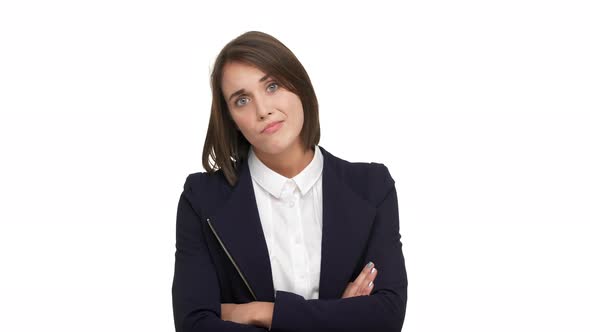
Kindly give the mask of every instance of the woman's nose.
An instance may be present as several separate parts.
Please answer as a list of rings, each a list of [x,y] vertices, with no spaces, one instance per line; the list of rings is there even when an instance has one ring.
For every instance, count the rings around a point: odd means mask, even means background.
[[[255,103],[257,114],[259,118],[263,118],[268,115],[272,113],[272,106],[267,98],[263,97],[258,97],[260,98],[256,98]]]

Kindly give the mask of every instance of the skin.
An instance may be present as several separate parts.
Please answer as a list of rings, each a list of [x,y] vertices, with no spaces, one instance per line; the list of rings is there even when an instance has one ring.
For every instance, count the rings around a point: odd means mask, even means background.
[[[236,62],[229,62],[223,67],[221,88],[231,116],[237,128],[252,145],[254,154],[267,166],[276,172],[288,178],[292,178],[303,170],[313,159],[314,149],[305,149],[300,134],[303,126],[304,118],[303,106],[299,97],[281,86],[271,76],[265,82],[258,82],[266,74],[255,67]],[[271,134],[261,132],[267,125],[275,121],[283,121],[282,126],[279,130]],[[243,93],[228,99],[234,92],[244,88]]]
[[[260,160],[272,170],[290,179],[298,174],[310,163],[314,156],[314,149],[305,149],[300,133],[303,127],[304,117],[303,106],[299,97],[281,86],[271,76],[261,82],[260,80],[266,74],[253,66],[237,62],[228,62],[223,66],[221,88],[232,119],[237,128],[252,145],[253,151]],[[221,303],[221,316],[223,320],[269,328],[271,327],[274,303],[270,302],[255,301],[243,304]],[[376,267],[367,265],[355,280],[348,284],[341,298],[370,295],[377,272]],[[275,121],[282,121],[282,127],[273,133],[261,133],[268,124]],[[240,89],[245,90],[237,95],[231,96]]]

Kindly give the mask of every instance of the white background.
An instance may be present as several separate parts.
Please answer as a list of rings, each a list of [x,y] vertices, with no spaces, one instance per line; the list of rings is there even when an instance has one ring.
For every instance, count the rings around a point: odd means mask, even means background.
[[[217,52],[231,39],[248,30],[261,30],[278,38],[296,54],[309,73],[319,99],[323,148],[348,161],[374,161],[386,164],[397,183],[402,239],[409,281],[408,304],[404,331],[590,331],[590,242],[590,155],[590,10],[586,1],[464,1],[338,2],[222,1],[219,5],[200,1],[116,1],[1,1],[0,6],[0,331],[174,331],[171,292],[174,260],[176,207],[187,174],[202,171],[201,154],[210,111],[209,73]]]

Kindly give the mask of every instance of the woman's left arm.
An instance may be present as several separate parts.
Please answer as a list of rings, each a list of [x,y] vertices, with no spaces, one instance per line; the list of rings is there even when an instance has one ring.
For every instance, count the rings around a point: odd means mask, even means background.
[[[394,181],[383,164],[386,175],[386,180],[390,188],[378,208],[364,261],[373,261],[379,269],[379,276],[375,283],[374,290],[371,295],[339,299],[315,299],[307,300],[300,296],[291,292],[277,291],[275,301],[271,327],[272,331],[296,332],[303,331],[401,331],[405,316],[407,297],[407,278],[399,230],[399,217],[396,191]]]

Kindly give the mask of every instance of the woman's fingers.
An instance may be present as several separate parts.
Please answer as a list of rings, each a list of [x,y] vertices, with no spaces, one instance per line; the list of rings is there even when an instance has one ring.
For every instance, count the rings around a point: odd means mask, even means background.
[[[369,295],[374,287],[374,281],[377,274],[377,270],[372,262],[369,262],[363,269],[359,275],[353,283],[349,283],[342,297],[342,298],[358,296]]]
[[[377,274],[377,270],[372,262],[369,262],[362,271],[359,275],[355,281],[356,285],[357,296],[366,295],[370,295],[371,292],[374,286],[374,281]]]
[[[355,296],[353,292],[353,288],[354,284],[353,282],[349,282],[345,290],[342,295],[342,298],[346,298]],[[356,293],[356,290],[355,291]]]
[[[366,287],[365,285],[364,290],[361,295],[370,295],[374,287],[374,282],[378,273],[378,271],[374,266],[371,271],[365,280]]]

